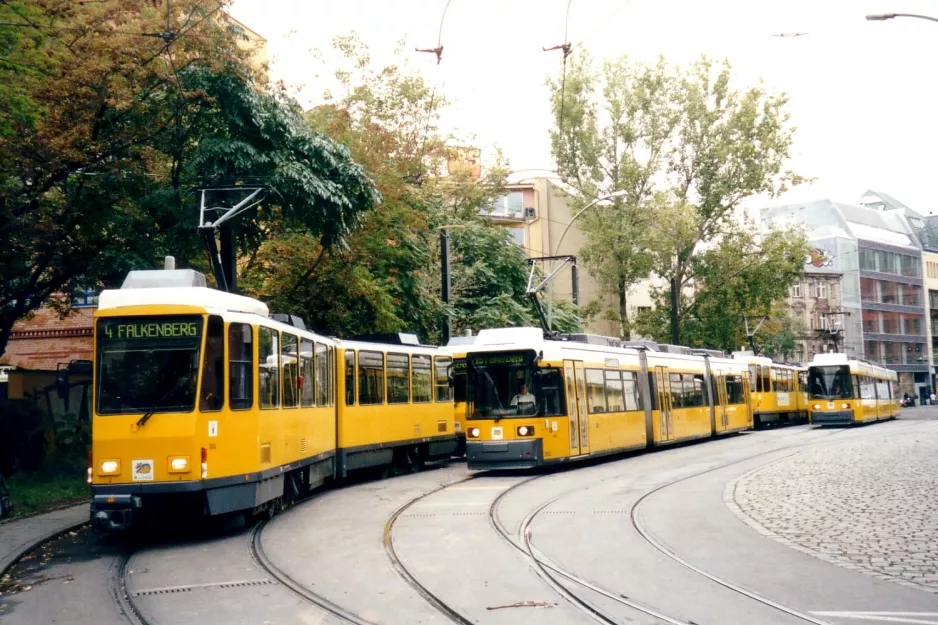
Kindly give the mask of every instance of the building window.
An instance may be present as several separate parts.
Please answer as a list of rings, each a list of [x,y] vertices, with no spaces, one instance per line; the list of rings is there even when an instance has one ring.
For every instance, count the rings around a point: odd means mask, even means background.
[[[511,235],[513,242],[518,245],[524,247],[525,245],[525,228],[520,227],[518,228],[510,228],[509,231]]]
[[[493,201],[489,212],[496,215],[502,215],[521,216],[523,213],[523,191],[512,191],[507,194],[498,198]]]
[[[828,298],[828,286],[826,282],[822,281],[818,281],[816,284],[816,294],[817,298],[826,299]]]
[[[636,308],[636,313],[637,315],[641,315],[646,313],[650,313],[652,307],[648,306],[639,306],[637,307]]]
[[[802,298],[802,287],[800,282],[793,285],[791,291],[791,296],[794,298]]]
[[[877,271],[876,251],[864,248],[860,248],[859,253],[859,264],[861,270]]]

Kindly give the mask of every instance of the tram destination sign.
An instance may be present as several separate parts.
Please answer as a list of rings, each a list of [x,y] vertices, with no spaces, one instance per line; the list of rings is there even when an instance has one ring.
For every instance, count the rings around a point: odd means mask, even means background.
[[[469,356],[471,362],[474,367],[480,367],[506,365],[524,365],[530,363],[535,357],[533,351],[529,352],[521,352],[499,353],[482,354],[474,353]]]
[[[98,325],[98,340],[132,341],[137,340],[150,340],[197,339],[201,336],[202,320],[198,317],[129,318],[101,319]]]

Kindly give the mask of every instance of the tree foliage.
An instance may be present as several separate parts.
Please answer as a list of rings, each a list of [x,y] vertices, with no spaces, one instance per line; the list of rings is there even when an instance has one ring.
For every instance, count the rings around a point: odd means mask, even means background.
[[[774,230],[761,237],[756,236],[751,225],[739,227],[725,235],[712,247],[693,256],[691,268],[695,277],[693,298],[686,298],[692,304],[681,314],[683,344],[704,347],[712,347],[730,351],[748,344],[745,325],[747,317],[754,327],[761,316],[771,314],[777,303],[787,297],[789,288],[803,273],[803,265],[808,249],[802,233],[797,230]],[[656,293],[656,306],[637,320],[637,329],[643,334],[664,342],[671,340],[669,293],[663,291]]]
[[[496,164],[479,180],[462,171],[444,175],[454,139],[438,130],[438,117],[447,104],[445,97],[403,62],[375,69],[367,47],[354,35],[335,38],[334,47],[343,61],[334,71],[338,88],[326,93],[322,104],[305,115],[312,125],[347,148],[375,182],[383,200],[375,211],[368,212],[339,248],[328,249],[301,236],[273,236],[249,264],[244,283],[254,295],[270,301],[275,308],[300,313],[318,330],[341,336],[380,332],[414,331],[425,341],[439,341],[443,314],[450,315],[455,332],[494,326],[531,325],[536,322],[529,302],[525,299],[526,263],[523,250],[511,242],[509,232],[479,217],[479,211],[505,192],[505,170]],[[441,300],[440,233],[443,228],[450,232],[452,300],[447,306]]]
[[[242,33],[222,16],[226,0],[173,0],[171,22],[177,36],[168,42],[150,35],[164,31],[163,15],[136,0],[75,3],[68,0],[35,0],[0,4],[3,19],[15,26],[0,26],[0,65],[10,82],[0,92],[0,132],[0,348],[2,353],[14,322],[74,282],[113,284],[131,267],[151,267],[162,254],[175,254],[192,264],[204,258],[195,235],[197,199],[190,193],[196,186],[263,184],[274,190],[258,212],[238,223],[241,240],[257,244],[276,228],[304,232],[326,246],[336,245],[378,198],[363,169],[351,160],[348,150],[311,129],[296,104],[281,94],[269,93],[248,62],[248,52],[237,45]]]
[[[582,204],[618,191],[622,195],[607,207],[591,210],[582,227],[590,236],[583,254],[590,269],[607,288],[618,295],[615,307],[625,332],[628,328],[625,297],[629,285],[653,273],[673,286],[657,296],[658,309],[641,325],[661,329],[649,320],[667,314],[669,342],[693,342],[709,334],[684,324],[706,319],[707,300],[698,301],[709,265],[698,257],[712,245],[736,236],[739,203],[746,197],[760,194],[775,195],[802,179],[786,169],[793,130],[788,123],[786,96],[768,93],[761,85],[741,90],[731,85],[731,69],[728,63],[716,64],[705,57],[683,69],[660,60],[654,65],[639,64],[625,58],[607,62],[597,72],[587,56],[573,64],[565,79],[551,81],[552,105],[558,123],[550,134],[561,177],[583,194]],[[721,342],[732,332],[716,331]]]

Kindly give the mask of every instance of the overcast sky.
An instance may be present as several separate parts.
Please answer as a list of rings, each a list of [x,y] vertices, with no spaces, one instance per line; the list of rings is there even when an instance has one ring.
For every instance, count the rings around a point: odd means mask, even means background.
[[[568,40],[598,57],[630,56],[653,61],[660,53],[670,61],[686,63],[702,53],[731,60],[740,85],[762,79],[770,89],[790,94],[792,120],[797,129],[792,165],[799,173],[819,179],[813,186],[791,192],[786,201],[823,196],[853,202],[868,188],[885,191],[923,213],[938,212],[935,147],[938,143],[938,23],[906,18],[867,23],[866,13],[904,12],[938,15],[938,0],[667,0],[571,0]],[[487,150],[499,145],[515,170],[553,167],[547,131],[551,123],[545,78],[560,68],[561,52],[541,52],[542,47],[563,43],[566,0],[451,0],[442,31],[443,59],[439,66],[433,55],[413,52],[414,47],[434,48],[445,0],[236,0],[231,14],[268,39],[272,76],[292,86],[305,107],[319,102],[329,72],[309,54],[312,48],[328,49],[334,36],[356,31],[369,46],[376,65],[391,63],[396,42],[405,40],[405,58],[453,102],[444,119],[446,126]],[[809,33],[800,37],[774,37],[775,33]]]

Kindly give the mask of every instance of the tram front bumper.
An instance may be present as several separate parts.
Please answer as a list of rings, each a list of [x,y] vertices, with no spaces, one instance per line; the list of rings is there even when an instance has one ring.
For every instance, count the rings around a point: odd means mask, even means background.
[[[849,410],[843,411],[813,411],[811,414],[811,422],[815,424],[824,425],[844,425],[854,423],[854,417],[853,412]]]
[[[528,440],[502,441],[467,441],[466,450],[468,469],[518,469],[533,468],[541,464],[542,452],[542,442],[539,438]]]
[[[91,521],[94,529],[101,532],[115,532],[128,530],[134,523],[142,505],[140,497],[126,494],[118,495],[94,495],[92,499],[91,512]]]

